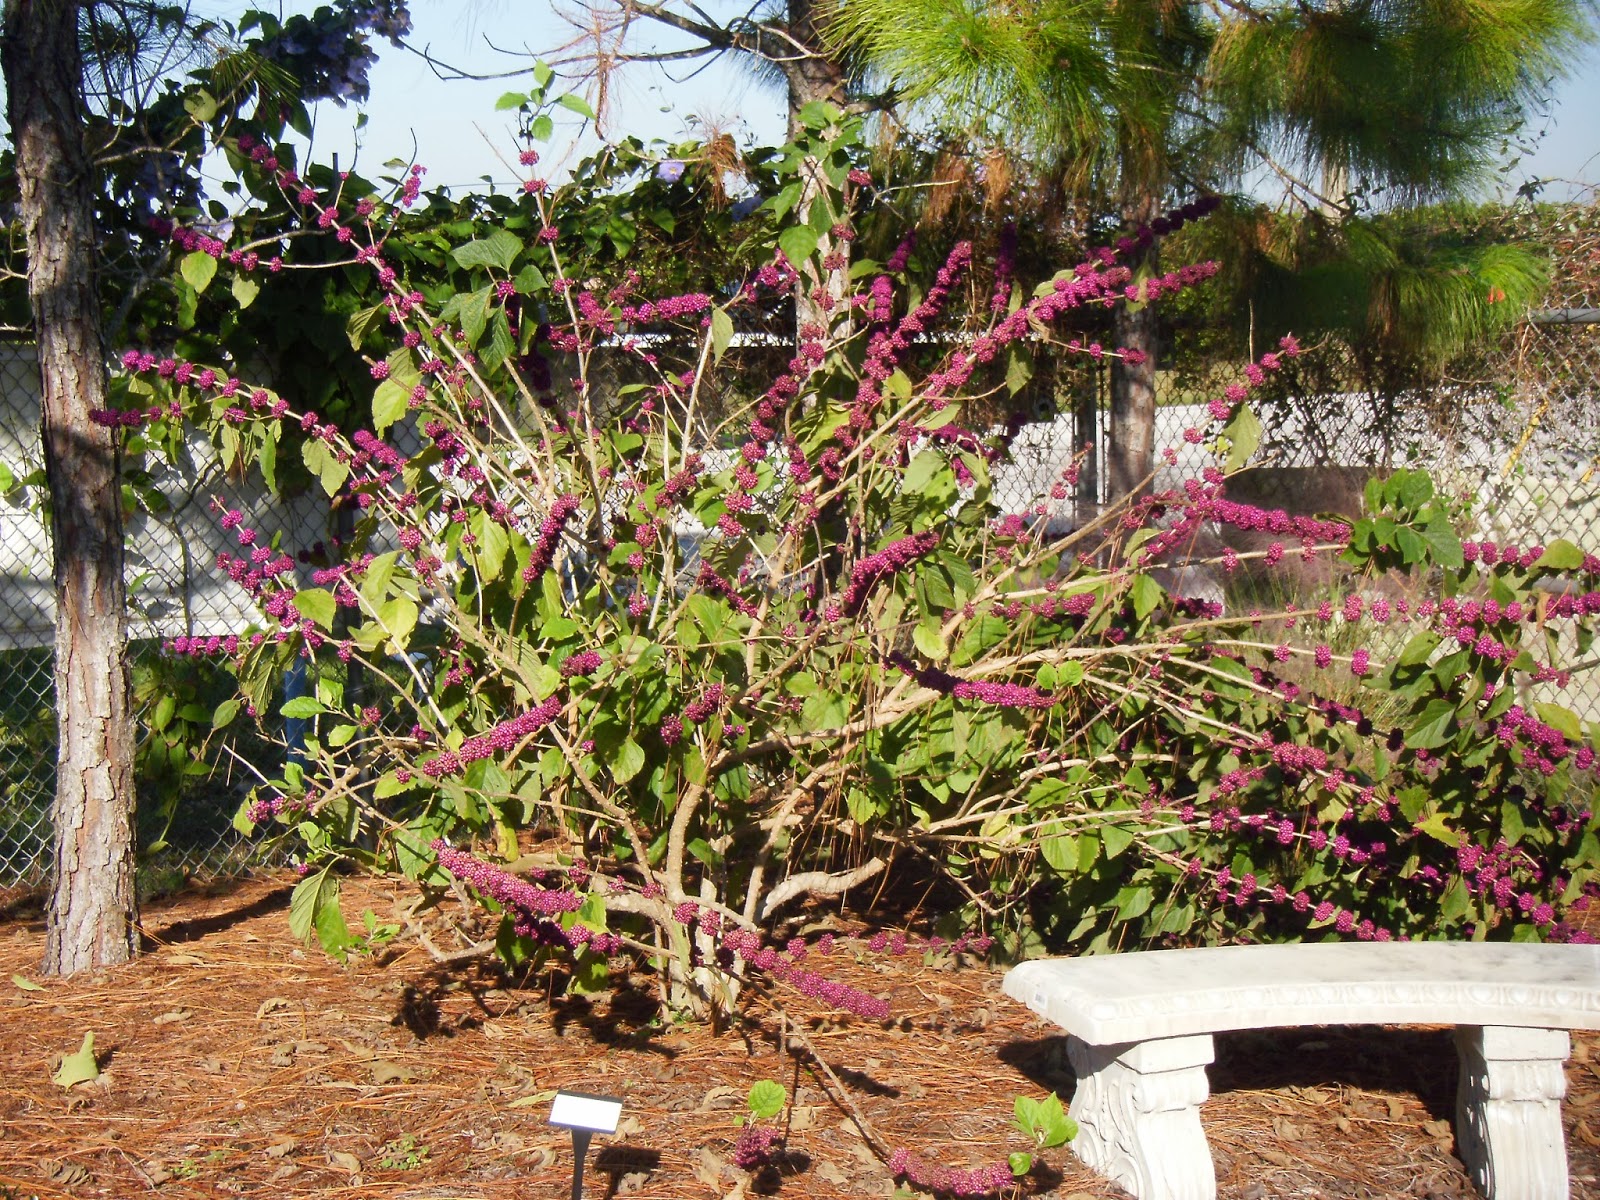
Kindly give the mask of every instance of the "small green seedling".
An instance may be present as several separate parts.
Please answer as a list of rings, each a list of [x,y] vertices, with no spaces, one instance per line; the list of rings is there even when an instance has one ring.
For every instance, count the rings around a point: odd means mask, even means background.
[[[1015,1127],[1033,1141],[1035,1152],[1060,1146],[1075,1137],[1079,1127],[1066,1113],[1058,1096],[1053,1092],[1042,1101],[1020,1096],[1014,1101]],[[1012,1153],[1008,1160],[1013,1174],[1020,1177],[1031,1169],[1033,1158],[1032,1153]]]
[[[401,930],[399,925],[391,923],[380,923],[373,912],[369,909],[363,912],[362,918],[366,933],[354,938],[350,947],[351,951],[358,954],[372,954],[397,937]]]
[[[429,1147],[419,1143],[414,1135],[406,1134],[398,1137],[385,1144],[380,1150],[380,1166],[385,1169],[394,1170],[414,1170],[425,1164],[429,1157]]]
[[[747,1102],[750,1120],[766,1120],[778,1115],[782,1110],[787,1100],[786,1089],[780,1084],[771,1080],[760,1080],[751,1087]]]

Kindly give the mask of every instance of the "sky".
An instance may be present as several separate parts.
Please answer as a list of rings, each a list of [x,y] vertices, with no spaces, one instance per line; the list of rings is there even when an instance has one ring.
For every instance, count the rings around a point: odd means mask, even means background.
[[[518,90],[516,80],[444,82],[421,58],[381,43],[382,55],[371,76],[372,98],[366,107],[368,121],[357,142],[352,130],[355,112],[329,103],[320,106],[315,150],[319,159],[337,151],[343,164],[354,151],[367,175],[389,157],[414,158],[429,167],[428,184],[480,186],[483,174],[507,185],[516,177],[499,156],[514,161],[513,122],[494,110],[495,100],[507,90]],[[745,140],[779,141],[783,133],[783,97],[774,86],[754,80],[735,55],[723,55],[695,74],[693,67],[677,66],[670,78],[663,69],[642,64],[624,70],[611,97],[612,133],[673,140],[691,137],[707,125]],[[576,30],[554,13],[546,0],[411,0],[414,29],[410,42],[448,63],[481,73],[515,69],[529,62],[532,51],[548,53],[574,37]],[[1535,114],[1528,131],[1537,135],[1532,153],[1510,164],[1499,191],[1508,196],[1530,179],[1547,179],[1544,198],[1563,199],[1579,186],[1600,184],[1600,50],[1597,42],[1555,90],[1547,113]],[[565,146],[575,129],[570,125],[551,145]],[[520,50],[521,56],[499,53],[494,47]]]

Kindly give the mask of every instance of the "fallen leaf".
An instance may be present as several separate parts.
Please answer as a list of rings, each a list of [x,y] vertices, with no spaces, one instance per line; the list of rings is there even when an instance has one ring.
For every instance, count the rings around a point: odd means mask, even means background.
[[[1575,1133],[1584,1143],[1592,1147],[1600,1147],[1600,1140],[1590,1128],[1586,1122],[1580,1121],[1575,1128]]]
[[[195,955],[181,952],[165,955],[166,961],[170,963],[184,965],[207,965],[206,961]]]
[[[1273,1130],[1280,1140],[1291,1143],[1301,1140],[1304,1135],[1300,1128],[1282,1116],[1275,1116],[1272,1121]]]
[[[215,1057],[207,1057],[200,1060],[197,1064],[200,1070],[208,1074],[221,1074],[227,1072],[227,1066],[223,1061]]]
[[[815,1174],[823,1181],[835,1185],[844,1185],[848,1180],[847,1175],[830,1159],[821,1159],[816,1163]]]
[[[1452,1135],[1450,1122],[1443,1120],[1423,1121],[1421,1126],[1424,1132],[1436,1139],[1449,1139]]]
[[[77,1084],[97,1079],[100,1073],[93,1049],[93,1032],[86,1032],[81,1047],[77,1052],[64,1055],[57,1071],[52,1077],[52,1081],[61,1087],[69,1089]]]
[[[26,978],[20,974],[14,973],[11,978],[13,985],[22,991],[31,992],[39,992],[45,990],[42,986]]]
[[[511,1101],[507,1104],[507,1108],[518,1108],[529,1107],[543,1103],[547,1103],[553,1100],[556,1094],[555,1090],[541,1090],[527,1096],[523,1096]]]
[[[723,1159],[708,1149],[701,1149],[693,1160],[693,1166],[696,1177],[703,1183],[712,1187],[717,1187],[726,1164]]]
[[[256,1016],[258,1020],[275,1011],[290,1008],[290,1000],[280,996],[273,996],[262,1002],[257,1011]]]
[[[58,1161],[50,1164],[47,1177],[53,1182],[66,1186],[82,1184],[88,1181],[91,1177],[89,1170],[77,1162]]]
[[[708,1111],[719,1108],[733,1107],[739,1092],[733,1087],[724,1085],[711,1088],[702,1098],[698,1107],[698,1111]]]
[[[360,1160],[354,1155],[346,1152],[334,1151],[329,1153],[329,1160],[334,1166],[353,1174],[360,1171],[361,1167]]]
[[[643,1130],[643,1126],[637,1117],[629,1116],[620,1122],[613,1136],[620,1138],[624,1138],[640,1134]]]
[[[330,1051],[330,1046],[323,1042],[306,1040],[293,1043],[294,1055],[325,1054]]]
[[[299,1145],[298,1140],[292,1137],[280,1140],[267,1147],[264,1152],[269,1158],[282,1158]]]
[[[368,1064],[374,1084],[381,1085],[398,1082],[409,1082],[417,1079],[417,1072],[387,1060],[376,1060]]]
[[[815,1126],[818,1110],[816,1106],[801,1106],[791,1109],[790,1118],[790,1129],[796,1132],[808,1130]]]
[[[1314,1087],[1296,1088],[1295,1092],[1301,1099],[1314,1104],[1326,1104],[1330,1099],[1328,1094]]]
[[[1276,1166],[1287,1168],[1294,1168],[1298,1165],[1296,1159],[1286,1153],[1269,1148],[1258,1148],[1260,1156]]]
[[[192,1014],[189,1010],[179,1009],[169,1011],[154,1018],[152,1024],[159,1026],[166,1025],[184,1021],[190,1018]]]
[[[1336,1118],[1336,1124],[1341,1132],[1348,1134],[1353,1130],[1352,1122],[1346,1116],[1340,1116]]]
[[[488,1038],[492,1040],[502,1040],[512,1035],[508,1031],[492,1023],[485,1023],[482,1027],[483,1034]]]
[[[1386,1097],[1386,1103],[1390,1120],[1398,1121],[1404,1119],[1404,1106],[1400,1100],[1395,1097]]]

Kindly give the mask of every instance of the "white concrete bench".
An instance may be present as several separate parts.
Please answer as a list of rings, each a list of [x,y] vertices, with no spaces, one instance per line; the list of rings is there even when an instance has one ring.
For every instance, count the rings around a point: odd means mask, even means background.
[[[1570,1194],[1560,1109],[1572,1029],[1600,1029],[1600,946],[1438,942],[1275,945],[1144,952],[1024,962],[1006,974],[1004,992],[1066,1030],[1077,1087],[1069,1110],[1081,1129],[1072,1146],[1081,1160],[1145,1200],[1214,1200],[1217,1182],[1199,1111],[1209,1092],[1205,1066],[1213,1061],[1213,1032],[1311,1025],[1386,1024],[1454,1024],[1461,1069],[1456,1112],[1457,1146],[1475,1182],[1488,1200],[1564,1200]]]

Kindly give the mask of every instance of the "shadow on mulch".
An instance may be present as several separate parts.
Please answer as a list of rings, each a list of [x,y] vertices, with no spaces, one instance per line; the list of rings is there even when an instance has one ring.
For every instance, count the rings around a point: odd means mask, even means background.
[[[141,952],[149,952],[163,946],[197,941],[209,935],[226,931],[242,923],[288,908],[293,888],[291,884],[285,884],[219,912],[197,917],[180,919],[158,929],[150,929],[141,921]]]
[[[1433,1119],[1453,1119],[1458,1060],[1450,1031],[1373,1026],[1344,1027],[1286,1028],[1221,1033],[1215,1036],[1216,1059],[1207,1071],[1212,1095],[1318,1087],[1345,1087],[1371,1092],[1415,1094]],[[1011,1042],[998,1048],[998,1057],[1037,1085],[1068,1099],[1076,1088],[1076,1078],[1067,1056],[1065,1036]]]
[[[1458,1069],[1452,1031],[1372,1026],[1318,1027],[1229,1032],[1216,1036],[1216,1061],[1208,1071],[1213,1094],[1338,1086],[1379,1093],[1407,1093],[1416,1097],[1434,1120],[1453,1120]]]

